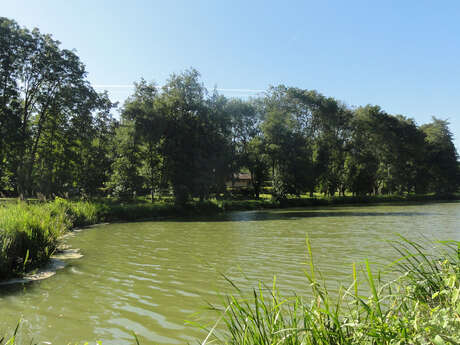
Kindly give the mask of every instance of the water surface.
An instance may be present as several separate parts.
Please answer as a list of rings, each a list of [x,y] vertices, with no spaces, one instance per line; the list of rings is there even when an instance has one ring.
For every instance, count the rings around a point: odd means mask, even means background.
[[[23,285],[0,286],[0,334],[14,327],[18,319],[22,318],[21,339],[51,344],[102,340],[106,344],[133,344],[131,330],[137,333],[142,344],[174,344],[195,343],[194,339],[203,337],[203,332],[184,323],[197,317],[192,314],[204,309],[207,302],[220,302],[219,293],[231,291],[231,286],[222,278],[222,273],[241,286],[256,286],[258,280],[270,283],[274,274],[285,293],[295,290],[298,294],[308,294],[307,284],[303,272],[305,268],[305,235],[309,233],[316,261],[329,285],[333,287],[350,281],[352,262],[361,262],[367,257],[377,268],[397,256],[387,241],[395,238],[395,232],[416,240],[423,236],[435,239],[460,239],[460,203],[437,203],[431,204],[327,207],[232,213],[210,219],[183,220],[110,224],[86,229],[66,239],[66,243],[81,250],[82,258],[71,261],[52,278]],[[202,315],[202,321],[211,316]]]

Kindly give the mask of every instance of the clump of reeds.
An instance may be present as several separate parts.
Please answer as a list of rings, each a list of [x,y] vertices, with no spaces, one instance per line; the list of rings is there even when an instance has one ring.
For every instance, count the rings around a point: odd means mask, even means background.
[[[56,249],[59,237],[72,228],[95,223],[99,220],[96,206],[88,202],[79,201],[73,202],[62,199],[57,199],[52,202],[31,204],[24,202],[10,203],[0,207],[0,280],[19,275],[46,262]]]
[[[385,283],[375,278],[367,260],[364,269],[370,297],[363,297],[358,288],[358,277],[356,266],[353,266],[353,284],[346,289],[341,288],[337,296],[333,298],[319,278],[312,258],[310,244],[307,239],[307,245],[309,256],[309,269],[306,274],[313,297],[307,300],[300,296],[283,297],[278,290],[275,279],[271,288],[261,285],[248,296],[240,290],[228,297],[225,306],[217,309],[221,315],[215,325],[211,328],[202,344],[233,344],[237,345],[274,344],[292,345],[379,344],[432,344],[439,345],[460,343],[460,242],[441,242],[435,257],[421,245],[403,238],[395,247],[402,257],[392,264],[404,275],[395,280]]]

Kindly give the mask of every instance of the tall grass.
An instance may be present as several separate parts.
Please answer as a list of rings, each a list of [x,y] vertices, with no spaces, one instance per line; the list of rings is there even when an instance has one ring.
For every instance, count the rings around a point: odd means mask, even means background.
[[[28,204],[24,202],[12,203],[0,207],[0,280],[16,276],[41,265],[49,259],[56,249],[59,237],[72,228],[98,222],[98,211],[97,206],[88,202],[72,202],[62,199],[57,199],[49,203],[42,203]]]
[[[216,344],[253,345],[257,344],[314,345],[351,344],[355,345],[374,344],[460,344],[460,242],[442,242],[436,257],[421,245],[403,238],[395,247],[402,257],[391,265],[404,274],[399,279],[384,283],[375,277],[367,261],[364,268],[365,278],[370,296],[364,297],[359,293],[357,268],[353,266],[353,284],[347,288],[341,288],[337,296],[332,298],[327,288],[320,280],[312,258],[310,244],[306,242],[309,253],[309,270],[305,272],[313,298],[306,299],[300,296],[283,297],[276,285],[276,279],[271,287],[260,285],[248,295],[239,290],[234,294],[227,297],[226,305],[214,309],[220,313],[219,321],[211,328],[202,344]]]

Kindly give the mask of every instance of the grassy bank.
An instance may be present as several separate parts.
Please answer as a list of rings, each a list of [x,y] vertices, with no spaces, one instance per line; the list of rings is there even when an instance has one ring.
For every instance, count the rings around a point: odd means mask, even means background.
[[[295,198],[276,202],[269,199],[251,200],[217,200],[200,203],[194,202],[182,207],[175,206],[172,202],[159,202],[151,203],[143,201],[124,203],[106,199],[95,201],[71,201],[58,198],[51,202],[33,202],[1,201],[0,207],[0,280],[22,275],[23,273],[34,269],[46,262],[56,249],[59,237],[74,228],[103,222],[122,221],[132,221],[146,219],[156,219],[176,217],[207,216],[229,211],[267,209],[291,207],[305,207],[335,205],[375,203],[410,201],[436,201],[440,197],[430,196],[408,196],[342,197],[320,198]],[[459,199],[456,195],[442,197],[446,200]]]
[[[321,197],[319,196],[310,198],[308,197],[290,198],[280,201],[276,201],[266,198],[262,198],[258,200],[230,200],[218,201],[217,203],[223,211],[250,210],[283,208],[296,207],[310,207],[321,206],[342,205],[365,204],[385,203],[404,202],[423,202],[446,201],[451,201],[460,200],[460,195],[456,194],[442,195],[437,195],[431,194],[429,195],[388,195],[366,196],[343,196]]]
[[[96,205],[86,202],[70,202],[62,199],[58,199],[53,202],[40,204],[12,203],[0,207],[0,279],[6,279],[23,273],[39,266],[46,262],[55,250],[60,236],[70,229],[98,222],[98,211]]]

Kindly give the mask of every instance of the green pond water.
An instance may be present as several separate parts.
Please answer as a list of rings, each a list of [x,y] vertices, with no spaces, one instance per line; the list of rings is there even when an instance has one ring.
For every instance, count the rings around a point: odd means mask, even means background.
[[[413,239],[419,239],[423,236],[433,239],[460,239],[460,203],[434,203],[367,206],[348,206],[231,213],[212,219],[174,220],[100,225],[74,233],[64,241],[73,248],[79,248],[83,255],[81,259],[66,260],[66,266],[48,279],[25,284],[0,285],[0,334],[10,334],[18,319],[22,318],[20,334],[22,341],[29,343],[31,339],[40,344],[63,344],[87,341],[93,344],[100,339],[105,344],[133,344],[132,331],[137,334],[142,344],[193,344],[205,336],[204,332],[186,324],[186,320],[212,320],[213,314],[206,313],[198,316],[192,314],[205,310],[207,303],[221,302],[221,294],[233,290],[221,275],[223,273],[244,288],[256,287],[259,280],[270,283],[274,274],[282,290],[287,294],[293,291],[308,295],[307,281],[303,274],[305,267],[305,240],[307,232],[312,242],[315,260],[332,290],[340,283],[347,284],[351,281],[351,267],[353,262],[361,263],[367,257],[376,270],[397,257],[387,240],[396,239],[395,232]]]

